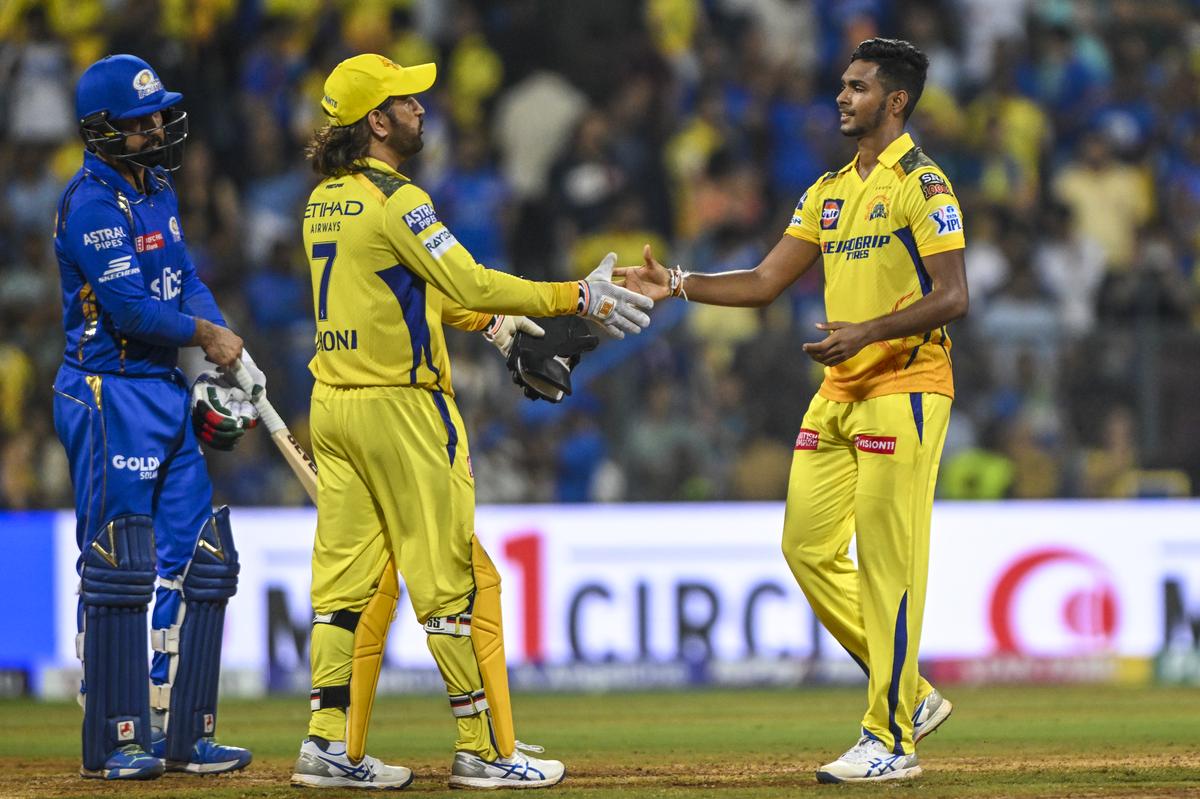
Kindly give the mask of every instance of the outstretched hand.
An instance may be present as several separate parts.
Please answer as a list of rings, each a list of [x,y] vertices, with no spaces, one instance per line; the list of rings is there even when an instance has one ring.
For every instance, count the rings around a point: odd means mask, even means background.
[[[651,246],[647,244],[643,251],[644,264],[637,267],[621,267],[614,270],[613,274],[615,278],[623,278],[625,287],[631,290],[644,295],[656,301],[669,298],[670,272],[653,257]]]
[[[802,348],[813,360],[826,366],[835,366],[853,357],[864,347],[872,341],[865,324],[841,322],[820,322],[815,325],[817,329],[830,333],[822,341],[803,344]]]

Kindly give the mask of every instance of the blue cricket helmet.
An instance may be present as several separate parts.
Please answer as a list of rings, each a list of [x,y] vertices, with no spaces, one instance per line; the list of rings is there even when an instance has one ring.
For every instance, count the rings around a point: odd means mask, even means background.
[[[133,55],[120,54],[107,56],[91,65],[80,78],[76,92],[76,117],[81,120],[98,112],[107,111],[110,119],[128,119],[161,111],[182,101],[181,93],[166,91],[158,75],[146,61]]]
[[[170,171],[178,170],[182,162],[182,146],[188,135],[187,114],[172,107],[183,99],[180,93],[166,91],[158,75],[146,61],[130,54],[109,55],[91,65],[80,78],[76,91],[76,109],[81,135],[88,150],[113,160],[130,163],[147,168],[162,167]],[[127,151],[127,140],[131,134],[120,130],[112,122],[146,116],[162,111],[162,123],[153,130],[142,129],[138,134],[152,140],[134,152]]]

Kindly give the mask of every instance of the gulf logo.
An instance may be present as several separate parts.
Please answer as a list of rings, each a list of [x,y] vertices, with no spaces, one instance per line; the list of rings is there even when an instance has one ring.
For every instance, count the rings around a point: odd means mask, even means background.
[[[842,207],[844,203],[844,199],[826,199],[823,203],[821,215],[821,228],[824,230],[831,230],[836,229]]]

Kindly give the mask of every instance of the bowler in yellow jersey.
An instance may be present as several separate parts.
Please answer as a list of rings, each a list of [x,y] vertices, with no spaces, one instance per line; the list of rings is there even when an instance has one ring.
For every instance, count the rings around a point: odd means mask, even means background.
[[[641,331],[653,302],[610,282],[613,255],[584,281],[534,283],[480,266],[440,220],[430,197],[398,170],[421,146],[423,108],[415,96],[435,82],[435,64],[404,67],[370,53],[342,61],[326,80],[322,105],[330,123],[315,135],[307,153],[323,179],[312,192],[303,217],[303,241],[310,263],[316,324],[311,430],[318,475],[318,521],[313,553],[312,716],[292,777],[293,784],[311,787],[402,788],[413,779],[410,769],[385,764],[366,754],[366,736],[388,628],[398,603],[398,570],[444,680],[458,730],[450,786],[470,788],[546,787],[560,782],[565,772],[562,762],[534,758],[515,740],[504,657],[498,574],[474,535],[474,481],[463,422],[456,407],[442,323],[470,330],[540,330],[519,315],[583,315],[617,336]]]
[[[929,59],[909,42],[874,38],[858,45],[844,74],[837,100],[843,134],[858,139],[858,154],[849,164],[818,179],[802,196],[783,238],[755,269],[699,276],[659,265],[647,247],[644,266],[618,270],[630,287],[656,298],[675,296],[716,305],[758,307],[769,303],[819,260],[824,270],[827,321],[817,326],[828,334],[822,341],[802,345],[805,354],[825,366],[824,381],[804,416],[794,448],[783,537],[783,554],[818,618],[869,676],[868,702],[859,741],[841,757],[817,770],[822,783],[913,778],[921,772],[914,744],[948,718],[952,705],[918,674],[917,658],[927,579],[931,506],[953,393],[948,323],[968,312],[962,211],[948,178],[903,130],[923,88]],[[857,540],[857,567],[848,555],[851,537]]]

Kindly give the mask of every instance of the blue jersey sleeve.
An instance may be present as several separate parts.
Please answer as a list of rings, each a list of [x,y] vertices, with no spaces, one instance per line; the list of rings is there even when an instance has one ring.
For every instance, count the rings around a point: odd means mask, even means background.
[[[224,327],[228,326],[210,290],[199,277],[193,261],[185,248],[184,257],[182,282],[183,304],[184,308],[194,316],[203,318],[216,325]]]
[[[94,199],[71,210],[63,231],[65,248],[72,261],[77,264],[92,287],[101,308],[109,314],[122,334],[130,338],[161,346],[184,346],[194,337],[195,319],[172,308],[150,295],[145,285],[127,218],[118,207],[115,200]]]

